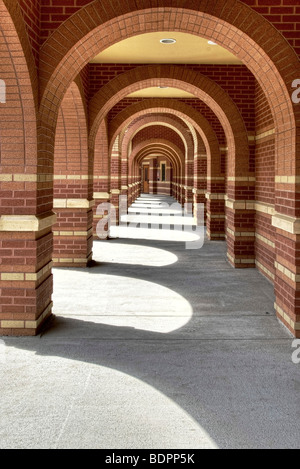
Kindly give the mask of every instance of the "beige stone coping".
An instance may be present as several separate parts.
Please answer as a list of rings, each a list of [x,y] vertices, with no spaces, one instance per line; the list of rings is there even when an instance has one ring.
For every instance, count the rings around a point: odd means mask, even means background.
[[[210,181],[225,181],[225,177],[221,176],[217,176],[219,177],[208,177],[204,179],[206,179]]]
[[[16,231],[23,232],[39,232],[51,227],[52,225],[56,223],[57,217],[52,211],[51,214],[47,215],[38,216],[30,215],[2,215],[0,218],[0,232],[12,232]]]
[[[232,200],[228,198],[226,198],[226,202],[225,203],[227,208],[229,208],[235,210],[255,210],[255,201],[250,201],[236,200]]]
[[[227,217],[223,214],[212,214],[208,212],[207,213],[207,218],[212,219],[218,219],[222,220],[220,219],[225,220],[226,218]]]
[[[228,181],[231,182],[254,182],[256,181],[256,177],[248,176],[250,177],[228,177]]]
[[[106,192],[95,192],[93,195],[94,199],[108,199],[110,198],[110,194]]]
[[[77,208],[88,209],[92,208],[95,204],[95,200],[79,199],[54,199],[54,200],[53,204],[55,209],[62,208]]]
[[[275,183],[280,184],[300,184],[300,176],[294,176],[282,175],[280,176],[276,176],[275,179]]]
[[[213,200],[225,200],[225,198],[226,194],[218,193],[213,193],[207,192],[205,193],[206,199]]]
[[[207,194],[206,193],[206,190],[204,189],[195,189],[194,187],[193,192],[194,194],[203,195]]]
[[[77,180],[91,180],[94,178],[93,175],[54,175],[54,180],[73,180],[71,181]]]
[[[274,215],[276,213],[275,210],[274,205],[269,204],[260,202],[256,202],[255,205],[255,207],[256,211],[270,215]]]
[[[0,182],[52,182],[54,178],[52,174],[29,174],[23,173],[25,174],[0,174]]]
[[[67,231],[54,231],[53,234],[55,236],[59,236],[66,237],[70,236],[71,237],[73,236],[78,237],[76,236],[84,237],[88,237],[92,235],[93,231],[92,227],[90,230],[86,231],[71,231],[73,230]]]
[[[207,158],[207,154],[203,154],[205,153],[201,154],[196,154],[194,157],[194,159],[202,159],[206,160]]]
[[[272,218],[272,226],[292,234],[296,235],[300,234],[300,219],[283,215],[277,213],[277,214],[273,215]]]
[[[112,189],[111,192],[112,195],[120,195],[121,194],[121,190],[117,189]]]

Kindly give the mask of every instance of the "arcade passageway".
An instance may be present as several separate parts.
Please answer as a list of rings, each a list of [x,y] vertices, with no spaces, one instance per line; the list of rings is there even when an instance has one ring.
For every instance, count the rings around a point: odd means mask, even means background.
[[[144,228],[136,228],[135,240],[126,238],[94,242],[94,263],[87,269],[54,269],[54,320],[39,338],[5,338],[5,361],[2,354],[1,376],[0,447],[49,448],[159,449],[236,448],[299,448],[299,380],[296,373],[298,367],[291,361],[291,337],[279,323],[273,311],[274,295],[272,286],[256,269],[233,270],[227,261],[225,243],[206,241],[200,250],[186,250],[187,232],[173,231],[153,231],[146,236]],[[155,199],[146,206],[158,207]],[[156,217],[158,208],[153,208]]]
[[[82,446],[109,446],[113,434],[115,444],[126,447],[162,445],[176,447],[190,445],[227,447],[296,446],[300,428],[296,421],[299,367],[292,361],[292,341],[300,338],[300,63],[300,5],[294,0],[197,0],[4,0],[0,0],[0,331],[3,366],[0,445],[6,446],[76,446],[80,435]],[[175,419],[168,422],[175,432],[165,432],[167,418]]]

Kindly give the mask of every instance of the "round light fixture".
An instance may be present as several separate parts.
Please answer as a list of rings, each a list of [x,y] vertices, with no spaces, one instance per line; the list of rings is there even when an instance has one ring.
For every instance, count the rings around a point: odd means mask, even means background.
[[[160,86],[157,88],[162,89],[167,89],[170,87],[166,86]]]
[[[208,44],[213,45],[218,45],[216,43],[210,40],[209,39]]]
[[[161,38],[160,43],[165,44],[172,44],[176,43],[176,40],[171,38],[164,38],[166,39],[162,39]]]

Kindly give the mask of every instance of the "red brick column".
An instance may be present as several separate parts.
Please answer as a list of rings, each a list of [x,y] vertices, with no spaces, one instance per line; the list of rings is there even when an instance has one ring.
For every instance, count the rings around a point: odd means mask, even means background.
[[[116,223],[119,224],[119,198],[121,194],[121,154],[119,142],[119,135],[116,139],[112,148],[110,162],[110,203],[114,206],[116,213]]]
[[[194,197],[194,214],[197,215],[196,204],[204,204],[204,218],[205,216],[204,222],[206,225],[207,214],[206,203],[206,199],[205,195],[207,191],[207,156],[203,142],[199,149],[200,141],[198,144],[198,151],[194,157],[194,187],[193,191]]]
[[[193,203],[194,173],[194,160],[191,156],[186,158],[185,165],[185,171],[186,173],[184,191],[185,189],[184,202],[184,203],[191,207],[190,210],[192,210]]]
[[[52,227],[56,217],[52,211],[52,195],[53,175],[45,160],[38,162],[37,143],[37,105],[38,99],[37,80],[34,61],[19,8],[18,2],[6,2],[14,17],[13,21],[5,5],[1,1],[0,6],[1,27],[0,32],[0,44],[1,78],[6,84],[6,101],[0,103],[0,153],[1,157],[0,172],[0,335],[19,336],[32,336],[37,334],[51,315],[52,307],[52,248],[53,244]]]
[[[53,229],[54,239],[53,265],[57,267],[86,267],[92,259],[93,233],[93,212],[94,200],[76,198],[72,199],[54,199],[54,209],[57,215],[57,222]]]
[[[225,176],[222,170],[221,161],[221,155],[220,148],[215,148],[213,154],[210,154],[208,158],[208,166],[207,189],[206,197],[207,201],[207,235],[210,240],[225,240]]]
[[[227,183],[226,212],[227,221],[226,226],[226,231],[228,250],[228,260],[236,268],[250,268],[255,267],[255,179],[254,175],[253,176],[229,177]]]
[[[58,267],[84,267],[92,260],[93,224],[93,160],[88,155],[87,125],[83,99],[78,83],[73,82],[66,93],[60,107],[56,131],[54,159],[54,209],[57,215],[57,221],[53,229],[54,241],[53,264]]]
[[[105,215],[105,211],[98,210],[99,205],[110,202],[110,168],[109,153],[107,131],[107,123],[105,118],[101,124],[96,135],[94,146],[94,173],[93,196],[95,203],[93,207],[93,235],[95,239],[98,239],[97,230],[98,223]]]
[[[300,338],[300,236],[300,215],[297,208],[295,211],[295,202],[294,197],[299,192],[300,186],[299,177],[295,176],[276,176],[276,198],[275,213],[272,218],[272,225],[276,231],[275,242],[275,293],[276,297],[275,308],[278,317],[283,323],[296,337]]]

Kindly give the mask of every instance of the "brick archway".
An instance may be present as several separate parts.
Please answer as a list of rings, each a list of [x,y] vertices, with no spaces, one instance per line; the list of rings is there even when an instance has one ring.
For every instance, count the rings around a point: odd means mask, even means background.
[[[109,110],[120,100],[129,94],[137,90],[153,86],[169,86],[181,89],[190,92],[203,101],[213,110],[223,125],[227,139],[229,150],[229,160],[231,164],[228,169],[230,177],[236,175],[243,176],[248,175],[249,171],[249,149],[247,133],[244,122],[237,107],[226,92],[218,85],[209,78],[191,70],[186,70],[177,66],[157,65],[146,66],[138,67],[117,77],[108,84],[103,87],[93,98],[90,103],[90,122],[91,126],[90,137],[90,146],[93,147],[94,138],[100,123]]]
[[[70,83],[87,62],[102,50],[117,42],[130,36],[152,31],[166,31],[177,30],[208,38],[223,46],[242,60],[254,74],[268,99],[277,129],[277,152],[276,157],[282,173],[288,173],[291,167],[286,158],[293,160],[296,148],[296,118],[299,125],[299,113],[291,102],[290,96],[291,86],[297,70],[299,71],[299,61],[293,49],[274,27],[265,19],[250,8],[236,0],[230,1],[230,7],[224,1],[216,2],[199,1],[195,7],[186,8],[183,1],[175,4],[177,8],[165,7],[162,0],[155,3],[151,0],[144,0],[137,9],[135,1],[124,3],[120,1],[114,2],[114,9],[108,8],[105,2],[94,1],[77,12],[56,30],[41,48],[41,66],[42,86],[41,117],[42,123],[50,130],[55,122],[60,102]],[[46,57],[52,56],[52,50],[56,50],[55,57],[50,66]],[[290,141],[290,151],[288,156],[282,149]],[[295,215],[296,206],[288,207],[289,215]],[[52,103],[50,110],[46,103]],[[68,34],[71,29],[73,34]]]
[[[151,157],[152,155],[156,155],[156,157],[162,156],[169,159],[174,169],[175,180],[180,181],[184,179],[185,169],[185,157],[181,150],[172,141],[161,139],[152,138],[140,143],[132,152],[129,159],[129,165],[130,171],[134,176],[138,178],[140,177],[139,166],[141,161],[147,157]],[[154,168],[152,171],[152,176],[155,180],[156,175]],[[170,191],[172,191],[172,184],[170,187]]]
[[[190,161],[186,173],[194,172],[194,181],[186,183],[179,177],[177,182],[178,190],[174,193],[180,202],[184,201],[190,203],[193,199],[194,204],[203,203],[207,212],[207,234],[210,239],[225,239],[225,202],[224,198],[225,188],[225,178],[221,168],[221,162],[220,145],[214,131],[206,118],[199,113],[194,109],[186,104],[170,99],[166,100],[158,99],[151,99],[133,104],[120,112],[110,124],[110,137],[113,141],[116,135],[119,135],[129,125],[131,121],[148,115],[149,111],[164,114],[169,114],[179,118],[189,124],[194,139],[195,151],[193,162]],[[184,197],[180,185],[186,187],[193,187],[193,189],[188,189]],[[125,135],[124,140],[129,139],[130,131]],[[197,130],[199,137],[197,138],[195,130]]]
[[[114,140],[115,136],[119,134],[122,128],[128,126],[130,122],[140,116],[146,115],[149,111],[159,113],[166,113],[174,115],[188,122],[196,129],[204,143],[206,149],[208,160],[211,160],[209,176],[210,174],[211,177],[220,175],[220,156],[219,143],[216,134],[207,120],[207,119],[190,106],[172,99],[165,100],[157,99],[151,99],[133,104],[119,113],[110,125],[110,139]]]
[[[185,179],[181,181],[181,175],[176,173],[177,171],[172,172],[173,180],[171,184],[172,195],[174,195],[180,203],[188,202],[192,202],[193,197],[192,193],[193,187],[193,175],[194,165],[195,145],[192,135],[188,132],[188,128],[180,118],[176,115],[166,113],[167,109],[163,109],[161,113],[154,114],[154,113],[138,115],[141,113],[137,113],[133,118],[132,124],[128,128],[128,132],[124,136],[122,142],[122,154],[125,155],[129,154],[129,147],[142,130],[149,129],[150,127],[159,125],[175,132],[179,137],[183,143],[184,147],[185,161]],[[182,200],[182,194],[176,191],[177,185],[183,184],[186,187],[184,200]],[[129,180],[131,179],[131,174],[128,174]],[[155,187],[159,185],[154,182]],[[170,139],[172,142],[172,138],[170,134]]]

